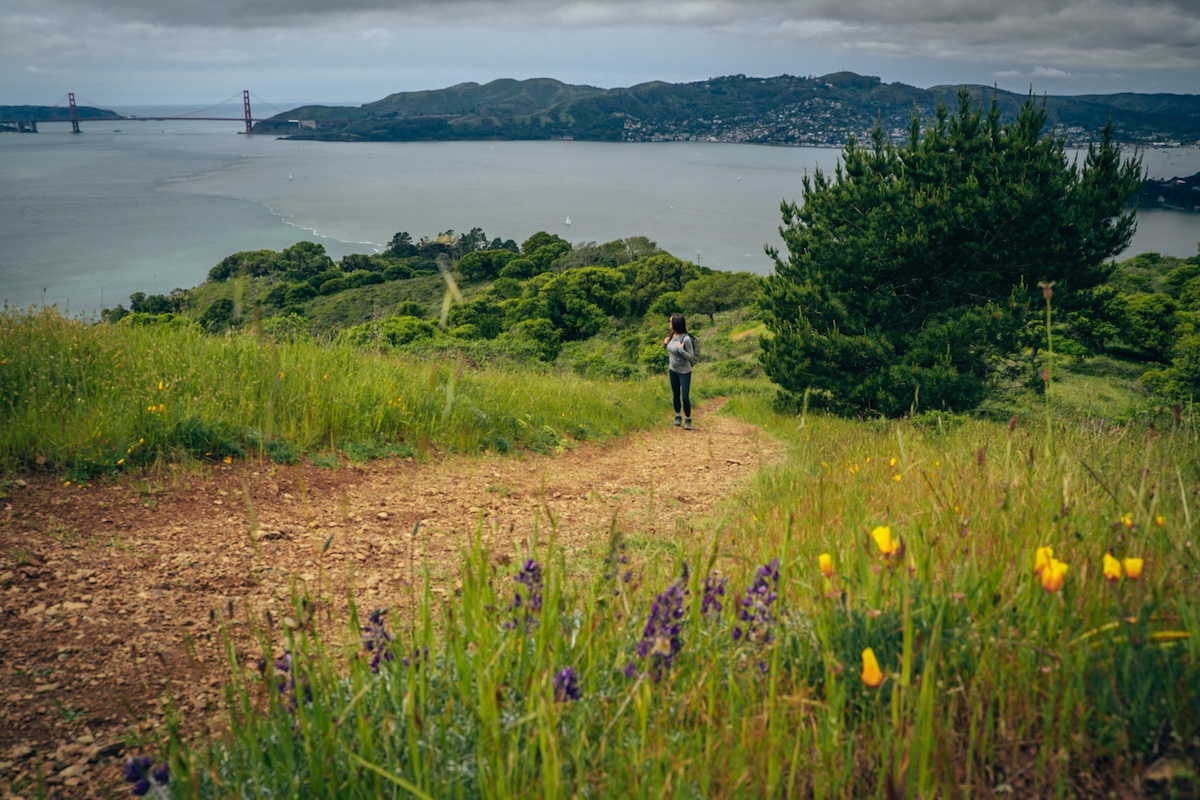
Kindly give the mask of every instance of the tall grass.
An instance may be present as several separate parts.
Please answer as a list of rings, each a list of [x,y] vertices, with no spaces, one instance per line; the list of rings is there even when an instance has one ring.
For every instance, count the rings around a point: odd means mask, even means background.
[[[28,312],[4,309],[0,321],[0,470],[52,468],[83,478],[164,459],[237,457],[257,451],[285,460],[305,451],[342,450],[353,444],[368,452],[413,452],[431,448],[468,452],[522,448],[552,450],[580,440],[607,437],[660,418],[670,402],[658,382],[589,380],[516,367],[468,367],[455,359],[419,360],[308,341],[276,342],[247,333],[214,338],[189,327],[88,325],[64,318],[49,308]]]
[[[264,653],[286,649],[291,660],[256,670],[231,658],[231,737],[211,744],[168,746],[173,777],[163,789],[177,797],[662,797],[951,797],[1002,794],[1055,797],[1101,794],[1131,784],[1136,770],[1161,754],[1186,754],[1200,730],[1200,616],[1197,603],[1194,499],[1200,480],[1195,436],[1185,419],[1116,430],[1055,429],[1054,458],[1045,459],[1045,429],[952,418],[931,426],[778,416],[758,394],[733,399],[730,409],[788,442],[792,456],[729,500],[705,536],[667,550],[639,531],[614,529],[603,560],[569,562],[546,530],[520,563],[499,563],[477,541],[463,556],[460,597],[426,591],[418,613],[408,618],[377,614],[364,626],[356,613],[347,638],[324,641],[308,623],[295,631],[262,629]],[[1062,587],[1045,586],[1033,568],[1040,546],[1069,566]],[[1109,580],[1101,571],[1103,555],[1144,558],[1144,570]],[[877,655],[884,681],[873,688],[863,678],[865,648]],[[817,568],[822,553],[831,555],[831,576]],[[881,547],[885,525],[900,547]]]

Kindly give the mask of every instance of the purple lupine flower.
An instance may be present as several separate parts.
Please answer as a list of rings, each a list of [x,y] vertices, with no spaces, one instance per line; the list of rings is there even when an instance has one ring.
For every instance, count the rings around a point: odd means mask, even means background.
[[[386,630],[385,609],[377,609],[369,615],[367,627],[363,631],[363,641],[364,647],[372,656],[369,667],[374,674],[379,672],[381,662],[393,660],[393,655],[390,648],[391,636]]]
[[[422,648],[415,648],[411,657],[405,657],[401,659],[401,664],[405,667],[413,666],[418,667],[424,662],[428,662],[428,647]]]
[[[779,562],[777,557],[769,564],[760,566],[756,572],[754,580],[746,589],[745,594],[740,602],[739,623],[735,626],[732,634],[734,641],[741,641],[744,636],[747,641],[767,643],[773,640],[772,625],[774,621],[772,605],[778,596],[779,574]]]
[[[714,572],[706,578],[704,588],[701,610],[702,615],[708,616],[711,611],[714,616],[719,618],[723,607],[722,599],[725,595],[728,578],[718,578]]]
[[[513,580],[525,587],[524,598],[520,591],[515,592],[508,608],[512,613],[523,609],[523,614],[514,614],[513,618],[504,624],[506,628],[514,629],[522,625],[526,631],[538,626],[538,621],[535,615],[540,613],[542,606],[544,582],[542,568],[534,559],[528,559]]]
[[[632,578],[632,569],[622,569],[630,565],[630,560],[625,551],[626,546],[622,535],[617,534],[610,541],[610,548],[603,561],[604,567],[603,579],[607,582],[614,582],[613,594],[620,595],[621,591],[621,586],[615,582],[619,578],[622,583],[629,583]]]
[[[556,702],[564,702],[568,700],[580,700],[582,692],[578,684],[578,675],[572,667],[566,667],[554,675],[552,683]]]
[[[136,783],[148,774],[153,764],[153,760],[150,757],[142,756],[140,757],[131,757],[126,760],[124,767],[124,776],[127,782]]]
[[[634,678],[638,673],[636,662],[630,661],[624,669],[623,672],[626,678]]]
[[[128,758],[124,766],[124,776],[127,782],[133,783],[132,794],[136,796],[145,796],[154,787],[165,787],[169,780],[169,766],[165,763],[154,766],[151,758],[145,756]]]
[[[302,690],[303,702],[311,702],[313,697],[312,690],[307,679],[303,675],[297,680],[293,660],[290,653],[285,652],[283,658],[275,661],[274,665],[276,670],[275,681],[276,690],[285,701],[287,708],[291,711],[295,711],[300,700],[300,695],[297,691],[298,683]]]
[[[672,664],[675,656],[684,645],[681,636],[684,613],[684,603],[687,593],[687,568],[685,563],[682,577],[671,584],[653,601],[641,639],[636,648],[637,655],[643,659],[650,659],[650,673],[656,682],[660,680]]]

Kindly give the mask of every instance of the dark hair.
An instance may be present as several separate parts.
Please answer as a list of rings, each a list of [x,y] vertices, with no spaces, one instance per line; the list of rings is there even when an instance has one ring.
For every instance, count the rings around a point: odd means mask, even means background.
[[[682,313],[674,313],[670,318],[670,324],[673,331],[677,334],[687,334],[686,322]]]

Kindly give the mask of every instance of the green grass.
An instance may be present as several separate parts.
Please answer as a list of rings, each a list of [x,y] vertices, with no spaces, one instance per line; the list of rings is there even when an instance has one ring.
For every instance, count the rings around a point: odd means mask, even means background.
[[[230,687],[231,735],[206,745],[169,744],[174,796],[437,797],[833,797],[1068,796],[1129,786],[1143,765],[1165,753],[1186,757],[1200,728],[1200,616],[1197,603],[1194,498],[1200,485],[1197,439],[1189,420],[1115,428],[1017,426],[960,418],[938,426],[777,415],[762,391],[733,397],[728,409],[784,441],[790,457],[729,499],[700,539],[667,540],[616,528],[603,558],[568,560],[545,530],[525,555],[543,569],[539,606],[517,576],[522,563],[498,564],[478,541],[463,556],[461,598],[427,592],[413,618],[386,617],[387,643],[355,620],[345,638],[322,639],[313,629],[262,631],[265,653],[280,642],[295,658],[290,672],[269,669],[262,679],[234,664]],[[1069,567],[1062,588],[1049,592],[1034,573],[1034,551],[1046,545]],[[1146,560],[1140,579],[1106,580],[1100,568],[1104,553]],[[863,649],[872,648],[886,677],[876,689],[861,680]],[[885,558],[869,533],[887,525],[903,550]],[[577,674],[579,697],[573,700],[555,681],[568,666]],[[705,608],[705,593],[723,579],[722,609]],[[375,673],[368,662],[377,643],[388,655]],[[822,552],[832,555],[832,577],[817,570]]]
[[[476,541],[456,575],[433,576],[414,615],[385,614],[388,639],[355,613],[344,635],[319,634],[303,597],[294,597],[299,629],[259,630],[268,667],[262,675],[230,653],[229,736],[188,745],[175,735],[160,750],[172,767],[165,793],[178,797],[707,797],[1072,796],[1125,789],[1145,765],[1163,755],[1193,760],[1200,729],[1200,631],[1196,497],[1200,495],[1200,440],[1191,410],[1129,413],[1098,424],[1060,380],[1008,422],[935,414],[904,421],[852,421],[815,414],[778,414],[765,381],[706,377],[704,391],[729,393],[728,411],[783,442],[789,456],[726,501],[698,535],[614,528],[605,558],[559,551],[552,530],[537,531],[521,561],[502,565]],[[668,403],[663,379],[591,380],[563,374],[387,356],[308,342],[282,345],[245,335],[207,337],[186,329],[87,326],[44,312],[0,316],[0,464],[7,470],[102,464],[108,472],[151,459],[240,457],[280,441],[291,450],[370,458],[407,446],[422,450],[552,449],[659,421]],[[1043,546],[1068,566],[1063,586],[1046,588],[1034,571],[1035,551]],[[1104,555],[1145,559],[1140,578],[1105,579]],[[540,604],[516,577],[526,558],[541,570]],[[860,679],[866,647],[877,655],[885,680],[875,688]],[[885,557],[870,534],[885,525],[903,546]],[[704,607],[705,592],[724,580],[721,611]],[[557,684],[568,667],[577,675],[578,700]],[[287,671],[270,665],[277,644],[292,654]],[[432,583],[461,579],[461,594],[434,592]],[[818,570],[819,555],[830,554],[833,575]],[[142,479],[147,502],[157,490],[151,476]],[[1106,380],[1076,371],[1071,381]]]
[[[669,406],[668,390],[657,381],[588,379],[515,366],[470,366],[455,358],[425,359],[370,352],[306,340],[276,343],[248,332],[216,338],[186,327],[89,326],[46,309],[30,313],[6,310],[0,320],[0,471],[53,470],[73,479],[86,479],[165,461],[237,459],[257,453],[287,463],[306,453],[343,452],[354,461],[375,456],[423,454],[432,450],[464,452],[561,449],[576,441],[602,439],[660,420],[655,411]]]

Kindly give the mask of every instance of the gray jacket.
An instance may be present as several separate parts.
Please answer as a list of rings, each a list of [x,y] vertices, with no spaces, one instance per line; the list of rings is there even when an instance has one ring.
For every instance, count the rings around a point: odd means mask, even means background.
[[[679,335],[673,335],[666,345],[669,356],[669,369],[679,374],[686,374],[691,372],[696,359],[692,338],[688,333]]]

